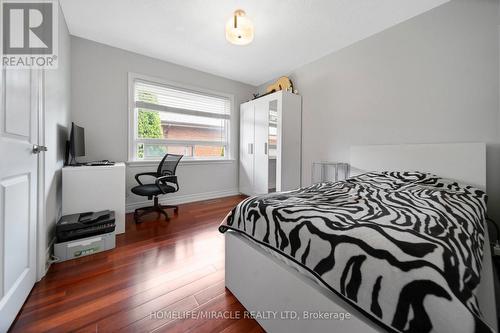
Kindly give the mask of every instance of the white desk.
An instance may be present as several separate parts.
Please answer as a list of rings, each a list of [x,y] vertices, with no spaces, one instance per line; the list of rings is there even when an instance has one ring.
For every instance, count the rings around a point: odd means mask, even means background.
[[[126,193],[125,184],[125,163],[116,163],[115,165],[109,166],[90,166],[64,167],[62,170],[62,215],[94,211],[98,211],[107,209],[115,211],[116,225],[115,233],[125,233],[125,197]]]

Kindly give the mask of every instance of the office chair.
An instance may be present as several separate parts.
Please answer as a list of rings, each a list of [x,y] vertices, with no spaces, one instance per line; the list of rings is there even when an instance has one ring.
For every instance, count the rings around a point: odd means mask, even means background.
[[[153,206],[144,207],[136,209],[134,213],[134,219],[136,223],[141,223],[140,218],[148,213],[155,212],[160,215],[164,215],[166,220],[168,221],[169,217],[165,209],[173,208],[176,215],[178,212],[178,206],[172,205],[161,205],[158,201],[158,196],[164,194],[177,192],[179,188],[176,174],[175,176],[176,169],[183,155],[166,154],[161,161],[156,172],[147,172],[136,174],[135,178],[139,185],[132,188],[131,191],[136,195],[149,197],[148,200],[154,199]],[[149,176],[155,178],[155,182],[145,184],[141,182],[140,177]]]

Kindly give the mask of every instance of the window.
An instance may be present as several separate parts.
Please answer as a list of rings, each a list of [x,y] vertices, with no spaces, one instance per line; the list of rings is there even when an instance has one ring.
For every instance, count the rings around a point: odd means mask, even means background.
[[[231,110],[231,98],[227,96],[219,96],[203,92],[199,92],[164,84],[133,78],[132,82],[133,106],[133,138],[130,149],[132,160],[159,160],[167,153],[180,154],[184,155],[184,159],[227,159],[229,155],[229,126]]]

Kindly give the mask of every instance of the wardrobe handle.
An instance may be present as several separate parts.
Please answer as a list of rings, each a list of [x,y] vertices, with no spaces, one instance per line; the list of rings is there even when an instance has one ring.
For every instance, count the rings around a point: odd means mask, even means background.
[[[253,154],[253,143],[249,143],[248,146],[248,154]]]
[[[264,144],[264,152],[266,156],[268,153],[268,144],[266,141]]]

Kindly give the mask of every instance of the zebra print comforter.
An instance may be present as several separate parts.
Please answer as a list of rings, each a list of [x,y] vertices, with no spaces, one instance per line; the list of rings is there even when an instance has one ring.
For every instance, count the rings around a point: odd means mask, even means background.
[[[487,197],[483,191],[421,172],[384,172],[365,174],[335,183],[322,183],[294,191],[270,194],[246,199],[234,208],[219,228],[222,233],[229,229],[245,234],[251,239],[273,250],[309,271],[321,283],[388,330],[399,332],[491,332],[490,328],[482,320],[476,297],[476,290],[480,281],[484,242],[484,224]]]

